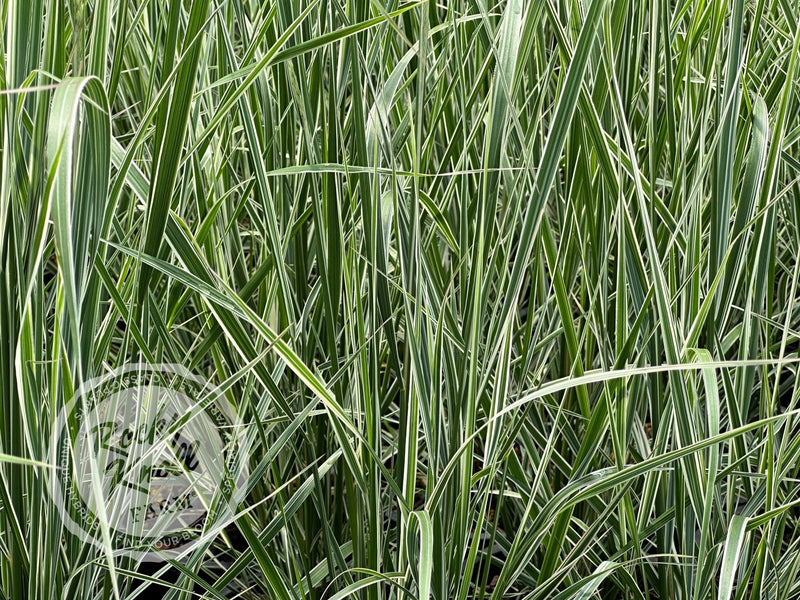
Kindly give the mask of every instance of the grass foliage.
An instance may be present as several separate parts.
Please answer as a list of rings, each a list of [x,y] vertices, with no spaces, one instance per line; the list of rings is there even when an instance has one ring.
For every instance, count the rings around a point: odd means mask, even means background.
[[[3,0],[0,120],[0,598],[145,598],[171,572],[170,598],[342,599],[497,600],[501,598],[800,599],[800,423],[798,386],[800,231],[800,6],[788,0],[463,0],[404,2],[393,0]],[[251,444],[248,495],[233,518],[211,524],[194,552],[149,574],[105,546],[88,545],[66,530],[48,494],[48,446],[57,414],[82,381],[129,362],[178,363],[222,385],[244,418]],[[209,576],[209,560],[223,556],[227,567]]]

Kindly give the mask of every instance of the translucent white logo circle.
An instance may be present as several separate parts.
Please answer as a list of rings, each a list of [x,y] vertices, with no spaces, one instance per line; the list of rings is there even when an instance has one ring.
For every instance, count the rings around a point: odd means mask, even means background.
[[[247,473],[247,453],[242,451],[241,428],[231,404],[204,380],[178,365],[131,364],[84,383],[58,416],[51,443],[51,459],[59,468],[53,469],[50,480],[53,499],[67,528],[82,539],[104,548],[102,523],[107,524],[113,551],[118,554],[128,554],[144,560],[161,560],[166,556],[178,556],[199,540],[209,519],[232,514],[240,500]]]

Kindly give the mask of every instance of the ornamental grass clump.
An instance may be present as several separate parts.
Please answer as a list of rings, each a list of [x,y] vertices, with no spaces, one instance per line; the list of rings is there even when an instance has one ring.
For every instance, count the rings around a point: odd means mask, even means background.
[[[789,1],[737,0],[359,1],[141,0],[3,0],[0,122],[0,598],[191,598],[467,600],[605,598],[754,600],[800,598],[800,423],[798,382],[800,238],[800,5]]]

